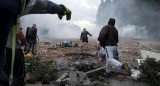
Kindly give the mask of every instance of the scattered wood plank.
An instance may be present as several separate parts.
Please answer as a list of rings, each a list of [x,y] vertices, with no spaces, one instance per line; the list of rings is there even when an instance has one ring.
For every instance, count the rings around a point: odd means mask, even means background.
[[[61,81],[64,82],[65,82],[69,80],[71,78],[66,78]]]
[[[89,74],[95,72],[106,68],[106,66],[105,66],[98,68],[87,72],[84,74]]]
[[[64,73],[64,74],[60,76],[61,77],[57,79],[56,82],[60,82],[65,78],[67,77],[68,73]]]
[[[106,68],[106,66],[105,66],[98,68],[84,73],[87,74],[85,75],[90,74],[96,72],[100,70],[102,70]],[[116,72],[117,74],[126,75],[130,75],[126,72],[121,70],[113,69],[112,68],[111,72]]]

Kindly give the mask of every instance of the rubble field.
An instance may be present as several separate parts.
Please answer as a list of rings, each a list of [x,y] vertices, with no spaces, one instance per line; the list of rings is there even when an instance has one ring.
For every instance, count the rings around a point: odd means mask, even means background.
[[[105,78],[105,67],[106,61],[104,60],[98,60],[96,56],[96,47],[97,39],[91,38],[93,39],[89,39],[89,41],[88,46],[82,46],[81,40],[77,39],[56,39],[52,41],[43,42],[39,42],[36,46],[36,54],[38,54],[34,57],[39,57],[41,63],[52,62],[56,65],[57,70],[58,70],[56,79],[50,82],[50,84],[43,85],[39,82],[32,84],[26,83],[26,85],[24,86],[152,86],[148,83],[148,79],[135,80],[128,76],[126,71],[118,68],[112,67],[111,70],[111,75],[113,75],[109,78]],[[140,43],[144,43],[158,51],[160,51],[160,44],[158,44],[156,40],[156,42],[151,42],[148,40],[130,39],[124,38],[120,38],[118,45],[119,59],[119,61],[127,61],[128,65],[131,69],[139,67],[138,66],[138,61],[135,59],[141,59],[141,57],[139,54],[140,50],[139,50],[142,45],[140,45]],[[62,47],[61,45],[65,40],[69,40],[72,41],[72,47]]]

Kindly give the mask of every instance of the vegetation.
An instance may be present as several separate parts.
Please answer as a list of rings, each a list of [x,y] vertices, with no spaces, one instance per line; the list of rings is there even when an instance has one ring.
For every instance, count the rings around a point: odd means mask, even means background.
[[[30,74],[30,79],[27,80],[27,82],[33,84],[37,82],[35,81],[41,81],[42,84],[49,84],[51,80],[52,81],[55,80],[57,72],[56,66],[55,66],[53,62],[50,62],[42,63],[37,60],[37,58],[33,58],[33,59],[27,61],[27,63],[31,63],[29,64],[31,65],[26,68],[27,72]]]
[[[160,61],[157,61],[153,58],[147,58],[144,62],[140,67],[141,70],[143,74],[147,75],[147,76],[150,80],[153,85],[154,86],[160,86],[160,76],[157,76],[157,73],[160,72]]]

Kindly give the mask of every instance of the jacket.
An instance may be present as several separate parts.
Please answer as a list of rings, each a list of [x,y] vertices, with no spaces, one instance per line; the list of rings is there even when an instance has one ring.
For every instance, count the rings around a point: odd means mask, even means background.
[[[117,46],[117,44],[119,41],[118,36],[118,32],[116,28],[114,27],[115,23],[115,19],[111,18],[110,18],[108,22],[108,25],[105,26],[101,29],[98,39],[100,43],[100,45],[104,47],[105,46],[111,45],[112,46]]]
[[[88,38],[87,35],[93,36],[87,31],[85,29],[83,32],[82,30],[81,37],[82,38]]]
[[[45,0],[27,0],[25,9],[23,13],[22,12],[22,17],[23,15],[32,14],[40,14],[45,13],[47,8],[47,4]]]
[[[22,14],[20,15],[23,16],[29,14],[47,14],[45,13],[54,14],[63,15],[65,11],[65,8],[63,6],[55,4],[55,3],[48,0],[26,0],[25,8]],[[21,0],[21,7],[20,12],[21,12],[24,5],[24,0]],[[56,9],[54,8],[58,8],[58,10]]]

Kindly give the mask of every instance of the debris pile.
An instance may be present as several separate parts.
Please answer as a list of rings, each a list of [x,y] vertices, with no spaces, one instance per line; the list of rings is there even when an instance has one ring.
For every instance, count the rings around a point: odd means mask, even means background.
[[[142,86],[141,83],[137,83],[140,82],[147,83],[144,81],[137,81],[139,78],[140,73],[139,71],[135,70],[132,71],[136,74],[132,74],[134,79],[136,79],[136,81],[134,80],[129,76],[127,76],[127,74],[125,70],[120,70],[122,69],[112,67],[111,70],[111,76],[109,79],[105,78],[106,74],[106,69],[105,71],[106,64],[105,60],[99,61],[96,57],[96,50],[97,50],[95,46],[97,42],[98,41],[94,39],[90,41],[88,46],[82,46],[79,40],[75,39],[71,40],[73,45],[72,47],[63,47],[61,46],[64,41],[60,39],[55,41],[49,42],[40,42],[37,47],[37,54],[40,58],[39,57],[40,61],[38,61],[34,59],[30,61],[31,65],[27,67],[28,75],[30,76],[28,80],[28,82],[36,83],[34,82],[39,81],[40,81],[44,83],[48,83],[51,81],[49,85],[50,86],[56,86],[51,84],[53,83],[52,82],[58,86],[82,86],[86,85],[93,86],[113,86],[112,84],[117,84],[115,85],[114,86],[123,86],[121,85],[117,85],[122,82],[125,86],[126,82],[129,85],[133,86]],[[136,67],[138,67],[138,63],[135,59],[141,59],[140,55],[136,53],[139,52],[139,44],[137,44],[137,40],[121,39],[119,43],[119,61],[127,61],[130,68],[132,69]],[[129,79],[127,77],[131,78],[128,81],[125,80]],[[117,80],[117,82],[113,82],[111,81]],[[133,85],[130,84],[130,80],[132,82]],[[151,86],[149,85],[142,85],[145,86]],[[60,84],[54,83],[56,82],[60,83]],[[75,70],[70,70],[72,68]],[[147,74],[144,73],[146,76]],[[57,79],[56,81],[54,80]]]
[[[56,80],[56,82],[60,82],[62,86],[105,86],[108,84],[97,81],[91,82],[89,78],[88,78],[84,72],[81,72],[74,69],[72,69],[72,70],[67,73],[66,73],[62,75],[63,77],[64,78],[60,77],[60,78]]]
[[[156,59],[152,58],[148,58],[144,61],[145,62],[141,64],[140,69],[141,69],[143,74],[147,76],[148,79],[149,77],[149,79],[153,85],[154,86],[160,86],[160,74],[159,76],[160,68],[160,61],[156,61]]]
[[[35,58],[32,59],[25,62],[29,63],[31,64],[27,67],[26,68],[28,74],[29,72],[29,80],[28,78],[27,82],[33,84],[37,82],[37,81],[41,81],[42,84],[48,84],[51,82],[49,81],[55,80],[55,79],[57,75],[56,76],[57,72],[57,69],[54,63],[55,62],[51,62],[41,63]]]
[[[97,69],[91,71],[86,72],[87,76],[89,77],[90,81],[94,82],[93,81],[100,81],[101,82],[105,80],[105,76],[106,76],[105,68],[104,67],[101,67],[101,69],[100,68],[97,68]],[[98,70],[97,70],[98,69]]]
[[[95,69],[102,66],[99,64],[98,63],[96,60],[91,61],[85,60],[79,60],[75,62],[74,65],[77,70],[85,72]]]
[[[61,59],[56,60],[56,65],[57,69],[61,71],[62,70],[67,70],[70,66],[72,64],[69,64],[68,59],[64,58],[59,58]]]

